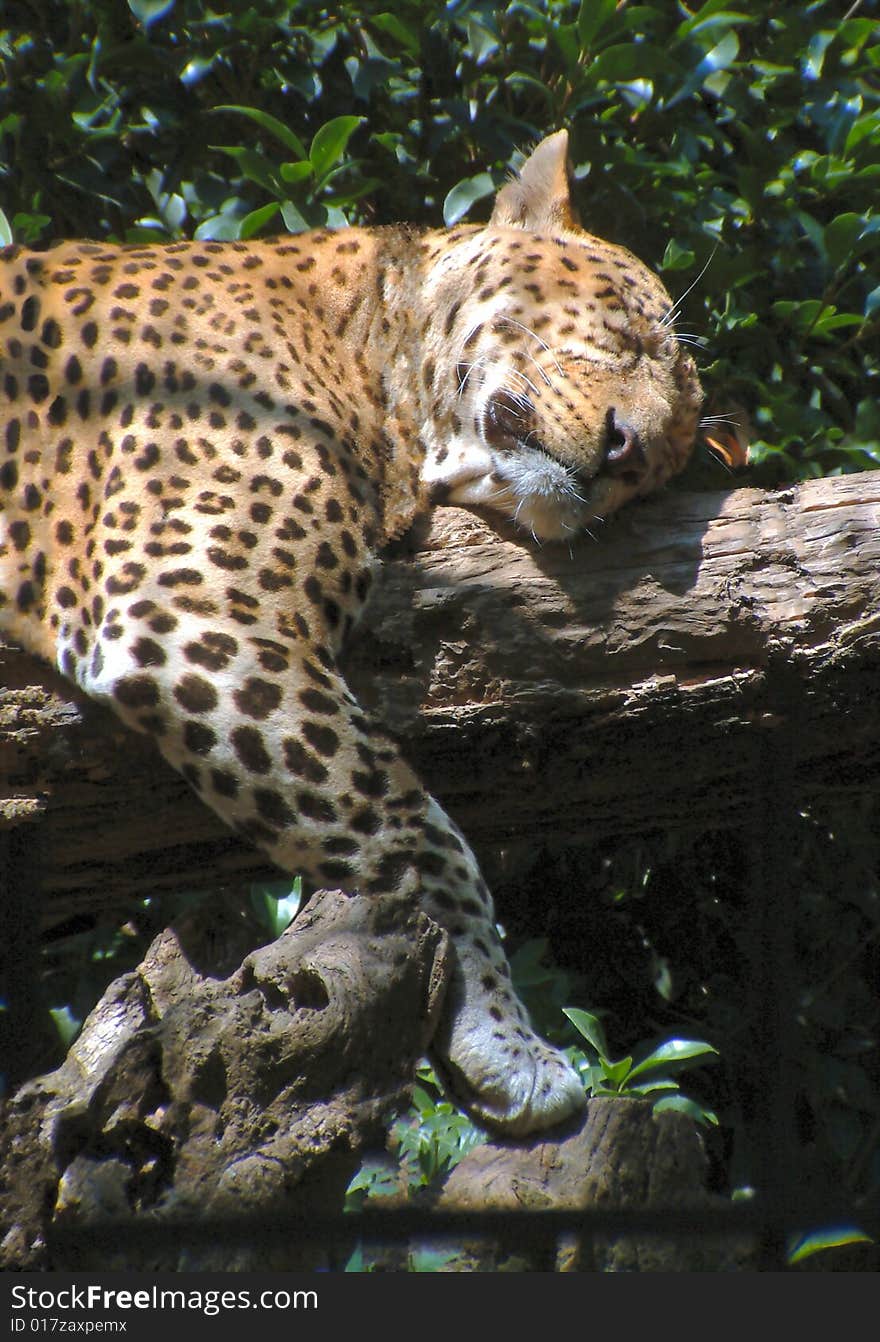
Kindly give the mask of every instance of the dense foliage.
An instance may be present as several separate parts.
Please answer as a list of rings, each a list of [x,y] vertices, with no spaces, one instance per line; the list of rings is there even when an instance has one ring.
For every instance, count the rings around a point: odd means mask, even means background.
[[[482,215],[516,148],[559,126],[568,125],[587,225],[661,266],[674,294],[685,295],[683,326],[705,342],[705,377],[717,412],[742,407],[752,425],[753,461],[766,482],[877,464],[879,431],[877,351],[880,293],[876,274],[880,221],[873,212],[880,173],[880,59],[875,0],[851,6],[844,20],[831,0],[799,5],[773,0],[740,9],[716,0],[698,6],[557,0],[496,6],[483,0],[315,5],[288,0],[210,5],[203,0],[12,0],[3,7],[0,47],[6,78],[0,117],[0,203],[22,241],[74,235],[127,237],[244,236],[331,220],[431,224]]]
[[[660,271],[681,305],[683,333],[696,343],[712,413],[735,417],[751,444],[750,483],[770,484],[879,465],[880,48],[877,0],[840,6],[830,0],[635,4],[620,0],[518,0],[501,7],[479,0],[315,5],[295,0],[7,0],[0,14],[0,200],[9,237],[42,245],[62,235],[120,238],[243,237],[320,223],[412,221],[416,226],[483,218],[518,149],[560,125],[569,127],[582,217],[592,230],[629,246]],[[525,937],[553,924],[554,909],[517,916],[534,884],[576,892],[585,925],[565,971],[532,972],[536,1011],[547,1030],[564,1029],[560,1006],[602,1004],[613,1047],[628,1051],[642,1034],[699,1034],[719,1048],[720,1060],[696,1085],[697,1100],[719,1113],[723,1136],[714,1139],[720,1187],[754,1179],[746,1119],[764,1082],[754,1045],[761,1027],[739,1000],[750,971],[742,894],[750,873],[737,837],[708,835],[695,842],[657,840],[621,851],[538,854],[507,882],[511,922]],[[877,807],[862,816],[800,816],[797,842],[798,927],[794,980],[797,1124],[790,1137],[808,1183],[864,1196],[879,1186]],[[689,483],[727,484],[726,469],[704,448]],[[59,1000],[72,988],[72,960],[56,965]]]

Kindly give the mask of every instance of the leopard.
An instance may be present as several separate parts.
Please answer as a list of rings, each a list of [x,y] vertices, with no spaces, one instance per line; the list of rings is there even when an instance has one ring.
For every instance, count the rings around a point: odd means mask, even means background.
[[[10,244],[2,253],[0,365],[3,410],[0,449],[0,634],[49,663],[134,730],[148,735],[206,804],[281,871],[359,898],[394,892],[447,931],[453,968],[430,1049],[439,1077],[475,1122],[512,1139],[571,1121],[585,1103],[584,1086],[564,1053],[539,1036],[514,988],[490,893],[464,834],[422,784],[382,722],[355,699],[340,670],[340,655],[374,588],[386,549],[436,506],[472,508],[530,545],[573,544],[628,501],[655,491],[685,466],[695,444],[702,393],[694,360],[675,331],[676,308],[657,275],[627,250],[585,231],[574,203],[567,130],[540,141],[496,194],[488,221],[434,229],[404,225],[349,226],[247,241],[61,241],[44,250]]]

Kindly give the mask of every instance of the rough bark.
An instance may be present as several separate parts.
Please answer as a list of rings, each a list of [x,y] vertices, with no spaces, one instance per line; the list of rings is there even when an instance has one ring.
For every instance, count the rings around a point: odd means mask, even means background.
[[[492,1143],[475,1148],[453,1171],[434,1204],[440,1211],[507,1211],[505,1233],[461,1241],[450,1261],[449,1270],[512,1271],[711,1271],[743,1269],[753,1261],[754,1249],[742,1236],[707,1237],[697,1232],[669,1237],[598,1233],[588,1237],[573,1233],[531,1239],[518,1228],[515,1214],[522,1210],[575,1209],[689,1212],[698,1227],[701,1213],[726,1201],[706,1192],[707,1164],[698,1127],[688,1118],[675,1112],[655,1113],[648,1101],[598,1098],[589,1102],[586,1118],[578,1130],[565,1137],[538,1141],[523,1149]]]
[[[458,510],[439,510],[415,552],[393,558],[349,660],[350,683],[400,737],[421,775],[480,850],[527,832],[535,841],[743,823],[755,808],[763,766],[762,737],[783,727],[804,802],[877,787],[880,759],[875,669],[880,641],[880,472],[812,482],[784,492],[673,495],[630,509],[593,543],[538,548]],[[265,874],[265,860],[231,836],[161,760],[148,740],[126,733],[31,658],[0,649],[0,827],[28,826],[26,848],[46,924],[60,924],[162,889],[191,888]]]
[[[323,891],[275,943],[242,956],[244,925],[216,925],[209,913],[160,934],[137,969],[110,985],[59,1069],[24,1085],[0,1110],[0,1270],[310,1271],[341,1266],[360,1230],[355,1218],[346,1244],[333,1220],[364,1150],[381,1146],[389,1119],[405,1101],[416,1061],[430,1040],[447,981],[448,951],[445,933],[393,896],[365,902]],[[600,1209],[687,1209],[696,1218],[715,1201],[705,1190],[706,1163],[697,1128],[680,1114],[654,1114],[647,1102],[593,1101],[578,1129],[518,1145],[490,1143],[473,1151],[422,1209],[446,1212]],[[513,1215],[502,1230],[433,1243],[429,1229],[385,1252],[367,1244],[366,1261],[387,1271],[403,1267],[427,1252],[446,1271],[596,1271],[716,1270],[745,1265],[745,1250],[687,1235],[672,1242],[637,1235],[580,1237],[518,1225]]]
[[[315,1269],[327,1267],[327,1246],[319,1238],[271,1234],[264,1219],[293,1214],[300,1224],[338,1210],[366,1143],[381,1147],[389,1119],[405,1102],[415,1065],[432,1035],[447,978],[447,939],[437,926],[393,896],[365,901],[325,892],[315,897],[278,941],[243,956],[242,929],[233,922],[218,929],[211,913],[160,935],[136,970],[112,983],[58,1070],[24,1085],[0,1111],[0,1267],[11,1271],[136,1267],[171,1270]],[[244,1237],[220,1234],[215,1244],[199,1239],[198,1230],[228,1222],[247,1227]],[[109,1221],[118,1229],[91,1242],[87,1235]],[[126,1236],[132,1224],[141,1229],[140,1239]]]
[[[805,798],[877,788],[879,700],[873,690],[880,632],[880,474],[811,483],[781,494],[680,495],[634,509],[593,546],[535,549],[460,512],[439,513],[416,555],[394,558],[350,661],[350,682],[401,737],[418,770],[480,847],[520,833],[564,839],[743,822],[755,806],[768,733],[783,741],[791,777]],[[174,1217],[295,1207],[300,1219],[336,1206],[365,1142],[375,1141],[403,1094],[440,1002],[443,950],[437,928],[388,899],[367,904],[326,896],[276,945],[246,956],[235,935],[218,947],[208,931],[160,936],[140,968],[112,985],[62,1069],[22,1088],[6,1107],[0,1213],[7,1267],[107,1266],[106,1245],[95,1259],[61,1232],[69,1219]],[[264,873],[264,862],[233,839],[158,759],[149,742],[131,737],[23,655],[10,650],[0,660],[0,818],[5,826],[5,940],[37,925],[22,904],[39,900],[47,925],[112,908],[161,888],[191,888]],[[660,1133],[646,1106],[591,1109],[582,1132],[510,1153],[474,1155],[445,1195],[453,1200],[625,1206],[682,1193],[700,1203],[702,1156],[683,1128]],[[123,1251],[126,1266],[292,1267],[319,1265],[322,1248],[251,1249]],[[686,1253],[662,1262],[633,1237],[596,1247],[592,1261],[573,1240],[555,1248],[555,1266],[670,1267],[696,1264]],[[470,1265],[514,1266],[503,1242]]]
[[[508,1272],[575,1272],[737,1271],[754,1269],[760,1261],[760,1233],[730,1222],[730,1201],[706,1190],[708,1165],[699,1128],[681,1112],[657,1112],[647,1100],[621,1096],[590,1099],[585,1115],[567,1131],[541,1135],[527,1142],[486,1141],[463,1158],[437,1189],[401,1189],[380,1201],[400,1232],[393,1242],[381,1243],[388,1221],[376,1226],[375,1211],[366,1223],[379,1233],[365,1237],[361,1247],[363,1265],[373,1271]]]
[[[449,963],[447,939],[437,926],[393,896],[365,901],[323,891],[275,943],[248,953],[245,923],[217,923],[209,911],[160,934],[137,969],[112,983],[58,1070],[23,1085],[0,1110],[0,1270],[310,1271],[341,1266],[359,1233],[359,1220],[346,1218],[348,1243],[332,1222],[365,1149],[381,1147],[389,1119],[404,1104],[416,1061],[429,1042],[442,1003]],[[697,1129],[681,1114],[654,1114],[647,1102],[594,1100],[577,1129],[522,1144],[490,1143],[473,1151],[422,1209],[442,1212],[685,1209],[696,1218],[715,1201],[705,1190],[706,1162]],[[386,1251],[365,1245],[367,1262],[389,1271],[428,1255],[446,1271],[598,1271],[717,1270],[745,1265],[744,1249],[693,1236],[671,1241],[636,1235],[577,1236],[519,1224],[512,1215],[502,1230],[433,1243],[430,1229]]]

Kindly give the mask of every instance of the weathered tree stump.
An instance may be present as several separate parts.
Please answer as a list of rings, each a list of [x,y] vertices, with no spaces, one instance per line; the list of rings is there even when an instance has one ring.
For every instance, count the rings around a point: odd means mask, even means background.
[[[695,1227],[708,1208],[719,1207],[725,1200],[706,1192],[707,1163],[698,1126],[678,1112],[654,1112],[648,1101],[622,1097],[591,1099],[585,1119],[576,1131],[561,1138],[540,1139],[522,1147],[491,1143],[476,1148],[453,1170],[433,1206],[442,1211],[508,1211],[503,1234],[461,1240],[449,1263],[449,1270],[512,1271],[712,1271],[741,1269],[747,1265],[752,1250],[742,1236],[708,1237],[697,1232],[664,1237],[628,1233],[615,1236],[605,1232],[583,1235],[571,1232],[548,1237],[518,1227],[517,1212],[571,1209],[691,1212]]]
[[[236,926],[217,929],[204,909],[197,922],[159,935],[138,969],[112,983],[57,1071],[24,1085],[0,1113],[0,1269],[146,1268],[171,1270],[307,1269],[326,1265],[326,1246],[308,1235],[291,1241],[265,1233],[265,1219],[294,1211],[298,1220],[337,1211],[366,1144],[382,1145],[390,1117],[405,1103],[416,1063],[432,1035],[446,980],[446,933],[395,896],[363,900],[325,892],[313,898],[280,939],[243,957]],[[244,1226],[244,1235],[209,1246],[199,1240],[198,1229],[233,1220]],[[83,1234],[110,1222],[119,1234],[90,1246]],[[156,1233],[126,1241],[131,1225]],[[196,1228],[191,1249],[180,1224]]]

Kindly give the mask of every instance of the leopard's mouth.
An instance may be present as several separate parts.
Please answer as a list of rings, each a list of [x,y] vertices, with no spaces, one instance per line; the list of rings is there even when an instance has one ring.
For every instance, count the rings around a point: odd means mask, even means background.
[[[496,492],[494,497],[486,497],[485,502],[510,514],[515,522],[542,539],[565,539],[584,529],[640,490],[651,476],[648,454],[638,433],[612,406],[607,409],[602,439],[577,461],[568,462],[552,451],[539,435],[534,408],[527,397],[502,390],[488,395],[483,411],[482,428],[492,461],[490,481]]]
[[[671,445],[653,439],[646,445],[639,433],[613,405],[607,409],[596,442],[556,446],[544,428],[529,397],[500,388],[487,394],[476,408],[477,433],[447,444],[442,453],[427,461],[422,474],[432,504],[451,504],[501,513],[538,540],[570,540],[582,534],[631,499],[652,489],[665,475],[661,465],[671,457]]]
[[[586,530],[605,508],[601,479],[586,471],[569,468],[541,446],[532,444],[508,453],[494,453],[492,473],[484,480],[485,503],[510,517],[513,522],[540,540],[570,539]]]
[[[501,389],[490,394],[483,409],[482,424],[484,438],[490,446],[500,452],[537,450],[569,472],[586,488],[600,473],[619,480],[631,488],[638,487],[648,470],[648,456],[638,432],[612,405],[607,408],[601,439],[591,450],[592,461],[588,465],[566,462],[557,456],[540,436],[534,406],[527,396]]]

